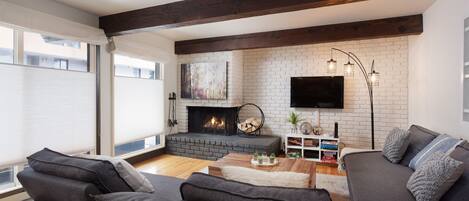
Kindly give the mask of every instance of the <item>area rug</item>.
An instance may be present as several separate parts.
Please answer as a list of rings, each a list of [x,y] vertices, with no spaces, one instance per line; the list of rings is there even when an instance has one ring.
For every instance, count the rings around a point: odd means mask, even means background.
[[[319,188],[326,189],[331,194],[332,200],[333,201],[349,201],[349,192],[348,187],[347,180],[345,176],[340,176],[321,174],[316,174],[316,187]]]

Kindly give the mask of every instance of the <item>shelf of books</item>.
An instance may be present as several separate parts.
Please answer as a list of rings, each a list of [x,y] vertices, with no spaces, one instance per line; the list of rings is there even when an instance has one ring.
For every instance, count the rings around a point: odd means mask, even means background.
[[[341,139],[320,135],[310,135],[288,134],[285,139],[285,153],[288,157],[295,158],[304,158],[304,159],[322,163],[331,164],[336,164],[339,157],[340,151],[339,144]]]

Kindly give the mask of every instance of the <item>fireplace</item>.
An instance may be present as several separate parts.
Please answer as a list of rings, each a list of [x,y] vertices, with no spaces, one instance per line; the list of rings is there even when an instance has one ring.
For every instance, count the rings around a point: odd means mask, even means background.
[[[201,133],[214,134],[233,135],[237,133],[236,120],[237,113],[238,107],[203,107],[187,106],[188,112],[188,133]]]

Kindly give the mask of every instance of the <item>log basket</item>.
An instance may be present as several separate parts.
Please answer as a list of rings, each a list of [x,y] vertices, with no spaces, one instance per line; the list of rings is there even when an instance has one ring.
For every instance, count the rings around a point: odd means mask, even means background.
[[[264,113],[261,108],[257,105],[252,103],[246,103],[239,107],[238,110],[236,120],[238,132],[239,132],[240,136],[247,137],[255,137],[261,135],[261,129],[263,126],[265,121],[265,117]],[[249,117],[252,118],[260,119],[260,124],[257,126],[255,126],[255,130],[247,131],[241,130],[239,125],[243,123],[245,121],[241,121],[240,118],[240,114],[242,110],[247,108],[248,107],[252,107],[256,108],[259,112],[260,113],[260,117]]]

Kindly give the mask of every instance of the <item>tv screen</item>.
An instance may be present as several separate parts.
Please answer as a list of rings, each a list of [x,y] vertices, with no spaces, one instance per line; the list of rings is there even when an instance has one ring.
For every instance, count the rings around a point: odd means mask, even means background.
[[[290,106],[293,107],[318,108],[337,108],[342,109],[344,106],[343,96],[344,96],[344,76],[338,76],[334,77],[291,77],[291,87]]]

